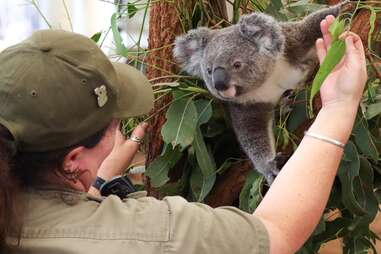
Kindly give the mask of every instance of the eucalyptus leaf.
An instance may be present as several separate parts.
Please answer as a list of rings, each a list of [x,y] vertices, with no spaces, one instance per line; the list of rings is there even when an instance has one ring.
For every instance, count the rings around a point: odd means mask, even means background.
[[[169,179],[168,174],[169,170],[175,166],[178,161],[181,157],[182,154],[178,148],[176,148],[172,150],[171,146],[167,145],[163,152],[163,154],[155,159],[147,169],[145,173],[150,179],[151,186],[156,188],[161,186],[168,182]]]
[[[335,20],[329,28],[329,31],[332,37],[332,42],[338,41],[339,40],[339,36],[344,32],[345,26],[345,21],[343,20],[335,19]]]
[[[194,7],[194,9],[192,15],[192,27],[193,29],[197,28],[199,23],[201,20],[203,14],[202,13],[202,8],[200,7],[200,3],[196,3]]]
[[[354,127],[353,132],[354,138],[357,145],[361,152],[371,158],[375,161],[377,161],[379,157],[379,154],[376,146],[374,142],[371,134],[369,131],[368,126],[365,120],[362,116],[358,116]]]
[[[212,189],[214,185],[216,179],[216,175],[214,174],[207,176],[205,176],[199,167],[195,167],[192,171],[192,174],[190,180],[190,184],[192,192],[194,197],[197,202],[202,202]]]
[[[98,42],[102,34],[102,32],[98,32],[96,33],[92,36],[91,37],[91,38],[95,43],[99,43]]]
[[[198,117],[197,110],[193,101],[192,98],[175,99],[168,109],[166,116],[167,121],[163,126],[161,132],[164,141],[168,144],[172,144],[173,148],[179,145],[183,150],[193,142],[197,124]]]
[[[283,8],[283,4],[281,0],[272,0],[264,11],[265,13],[269,14],[274,17],[278,20],[282,21],[286,21],[287,20],[287,16],[282,13],[281,11],[284,7]]]
[[[297,94],[295,100],[296,102],[291,105],[291,109],[292,109],[289,116],[287,120],[287,130],[290,132],[295,132],[298,127],[304,122],[307,120],[308,114],[306,105],[305,100],[306,102],[307,95],[305,89]]]
[[[134,6],[136,5],[132,3],[128,3],[127,6],[128,17],[131,18],[136,14],[138,10],[136,6]]]
[[[366,117],[368,120],[373,118],[381,114],[381,102],[377,102],[379,103],[376,103],[368,105],[366,113]]]
[[[198,116],[198,125],[200,125],[204,124],[208,122],[212,116],[213,112],[211,102],[212,104],[212,100],[211,100],[200,99],[195,101],[195,105],[197,110]]]
[[[196,131],[192,145],[194,149],[197,161],[202,173],[205,177],[213,175],[216,173],[216,165],[214,159],[210,154],[207,148],[202,135],[201,131],[199,127],[198,128],[197,126]]]
[[[253,170],[252,170],[247,177],[244,185],[241,191],[239,199],[239,208],[249,213],[251,213],[255,210],[262,198],[261,191],[261,185],[263,182],[263,176],[261,175],[257,172]]]
[[[342,191],[342,201],[344,205],[348,210],[357,215],[362,216],[366,214],[366,210],[364,210],[364,207],[360,204],[356,198],[354,191],[354,179],[359,176],[360,165],[360,161],[358,153],[356,147],[350,140],[345,148],[345,154],[349,161],[342,160],[339,167],[338,175],[341,183]]]
[[[372,50],[372,39],[373,33],[375,29],[376,20],[377,16],[376,10],[371,6],[369,6],[369,8],[371,12],[370,18],[369,20],[370,24],[370,28],[368,36],[368,46],[369,50]]]
[[[334,42],[331,47],[328,51],[327,54],[316,75],[312,85],[310,97],[310,106],[312,110],[312,104],[314,96],[317,94],[320,89],[320,88],[325,80],[328,76],[334,69],[341,60],[343,57],[345,53],[345,42],[340,40],[335,42]]]
[[[114,13],[111,17],[111,27],[113,35],[114,41],[116,48],[117,53],[122,56],[127,57],[129,52],[128,50],[123,43],[123,40],[120,34],[120,32],[118,28],[117,22],[118,16],[119,18],[119,13]]]

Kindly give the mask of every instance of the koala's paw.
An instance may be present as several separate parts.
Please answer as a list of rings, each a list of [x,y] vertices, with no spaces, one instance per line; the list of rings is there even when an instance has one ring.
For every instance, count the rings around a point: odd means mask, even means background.
[[[284,47],[285,39],[280,26],[278,22],[272,17],[268,15],[261,13],[252,13],[252,14],[244,16],[240,19],[239,26],[240,34],[245,38],[257,44],[260,50],[266,50],[270,52],[281,52]]]
[[[286,163],[290,157],[290,155],[280,152],[279,151],[276,155],[275,159],[274,159],[277,169],[281,169]]]
[[[340,11],[341,13],[346,12],[350,12],[355,10],[356,8],[357,3],[355,2],[351,2],[350,0],[346,0],[338,4],[339,8],[340,6]]]
[[[265,169],[258,169],[259,172],[265,177],[266,181],[268,184],[270,186],[280,171],[277,165],[275,158],[274,160],[269,161],[266,166]]]
[[[273,172],[266,172],[268,173],[264,174],[265,179],[268,185],[271,186],[271,185],[275,179],[275,177],[278,175],[273,173]]]

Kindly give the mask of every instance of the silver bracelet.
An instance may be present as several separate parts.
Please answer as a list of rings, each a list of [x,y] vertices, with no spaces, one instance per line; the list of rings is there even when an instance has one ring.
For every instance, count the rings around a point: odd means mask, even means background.
[[[327,137],[326,136],[315,133],[309,131],[305,131],[305,136],[307,136],[318,139],[319,140],[324,141],[337,146],[341,148],[344,148],[345,146],[346,145],[337,140]]]

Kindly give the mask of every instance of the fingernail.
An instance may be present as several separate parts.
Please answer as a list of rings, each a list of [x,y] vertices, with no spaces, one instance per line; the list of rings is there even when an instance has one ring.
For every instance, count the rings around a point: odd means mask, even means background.
[[[353,43],[353,37],[351,36],[347,36],[345,39],[347,43]]]

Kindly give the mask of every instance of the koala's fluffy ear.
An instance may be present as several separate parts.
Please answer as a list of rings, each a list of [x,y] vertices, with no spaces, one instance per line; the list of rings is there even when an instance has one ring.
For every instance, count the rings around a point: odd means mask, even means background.
[[[239,28],[241,36],[247,39],[256,44],[261,52],[268,53],[273,55],[277,55],[278,53],[283,52],[285,42],[285,38],[282,32],[281,28],[279,24],[273,17],[266,15],[262,13],[251,13],[253,14],[242,16],[239,22]]]
[[[190,74],[195,76],[202,77],[201,68],[200,62],[202,61],[204,50],[208,42],[212,38],[213,31],[205,27],[201,27],[201,28],[190,30],[187,34],[177,37],[175,41],[175,46],[173,51],[175,59],[179,62],[184,70]]]

